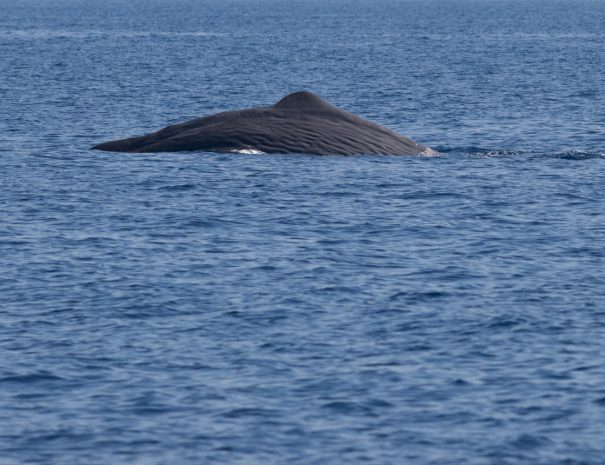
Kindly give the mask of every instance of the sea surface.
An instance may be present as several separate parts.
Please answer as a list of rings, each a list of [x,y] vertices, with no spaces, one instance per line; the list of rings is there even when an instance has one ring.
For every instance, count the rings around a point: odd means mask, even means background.
[[[337,0],[134,0],[0,0],[0,465],[323,465],[327,464],[500,465],[603,465],[605,456],[605,2],[600,0]],[[442,152],[440,157],[269,155],[198,153],[116,154],[88,150],[95,143],[152,131],[172,123],[225,110],[270,104],[297,90],[314,91],[335,105],[388,126]]]

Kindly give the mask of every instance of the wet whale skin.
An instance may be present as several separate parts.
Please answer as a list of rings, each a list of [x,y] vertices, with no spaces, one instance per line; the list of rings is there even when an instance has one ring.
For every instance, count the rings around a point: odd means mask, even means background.
[[[311,92],[302,91],[288,95],[275,104],[270,106],[219,113],[170,126],[150,134],[107,142],[91,147],[97,150],[134,153],[147,152],[204,151],[217,152],[305,153],[323,155],[373,154],[390,155],[436,155],[435,151],[387,128],[335,107]]]

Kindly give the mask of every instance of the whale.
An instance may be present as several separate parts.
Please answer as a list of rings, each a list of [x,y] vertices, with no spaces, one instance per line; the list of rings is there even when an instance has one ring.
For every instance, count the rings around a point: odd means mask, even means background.
[[[287,95],[273,105],[247,109],[223,112],[168,126],[158,131],[144,135],[106,142],[93,146],[95,150],[133,153],[194,151],[213,152],[265,153],[331,155],[417,155],[436,156],[438,152],[383,126],[336,107],[312,92],[300,91]]]

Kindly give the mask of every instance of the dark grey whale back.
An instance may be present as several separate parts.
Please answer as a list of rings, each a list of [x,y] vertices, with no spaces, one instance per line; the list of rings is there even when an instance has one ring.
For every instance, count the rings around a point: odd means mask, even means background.
[[[327,112],[340,110],[338,108],[330,104],[317,95],[306,91],[300,91],[288,95],[284,97],[272,107],[278,110],[311,111],[322,111]]]
[[[286,96],[272,106],[220,113],[171,126],[147,135],[113,141],[97,145],[92,149],[121,152],[155,152],[200,151],[228,152],[239,151],[257,151],[267,153],[303,153],[323,155],[377,154],[388,155],[433,155],[437,153],[427,147],[384,127],[337,108],[311,92],[301,91]]]

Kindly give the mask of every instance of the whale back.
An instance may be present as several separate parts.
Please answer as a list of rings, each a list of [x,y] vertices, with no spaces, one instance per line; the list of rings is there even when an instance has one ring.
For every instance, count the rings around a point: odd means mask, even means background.
[[[262,107],[224,112],[170,126],[153,133],[131,138],[107,142],[93,147],[100,150],[135,152],[203,151],[223,152],[253,150],[268,153],[302,153],[328,155],[335,154],[380,154],[403,155],[434,154],[429,148],[391,130],[334,106],[311,92],[299,91],[286,96],[273,105]]]
[[[300,91],[298,92],[292,93],[284,97],[275,104],[273,106],[274,109],[281,110],[288,110],[308,112],[330,112],[339,111],[339,109],[327,102],[317,95],[307,91]]]

